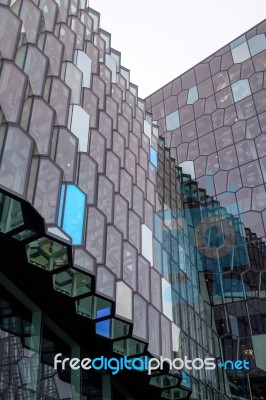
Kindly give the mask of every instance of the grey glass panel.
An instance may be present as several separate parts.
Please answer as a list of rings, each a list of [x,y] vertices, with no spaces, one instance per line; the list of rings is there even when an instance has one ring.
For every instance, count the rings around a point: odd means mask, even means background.
[[[62,168],[64,175],[64,181],[73,181],[74,177],[74,173],[76,165],[76,159],[78,147],[78,142],[75,136],[65,129],[60,129],[58,135],[57,148],[55,162]]]
[[[46,159],[41,159],[39,166],[38,174],[35,192],[34,205],[41,215],[45,218],[46,222],[50,222],[52,223],[56,221],[57,213],[57,207],[59,195],[60,185],[62,177],[61,172],[50,160]]]
[[[160,325],[159,312],[155,310],[152,306],[149,306],[149,345],[148,349],[153,355],[158,356],[161,354],[161,349],[160,336],[161,338],[160,329]]]
[[[161,298],[162,294],[161,283],[161,275],[153,269],[151,271],[151,301],[154,306],[159,310],[161,310],[162,306],[162,302]]]
[[[148,326],[147,321],[147,302],[141,298],[141,297],[136,294],[134,296],[134,320],[133,331],[133,335],[136,335],[137,337],[145,340],[147,337],[148,332],[147,331]]]
[[[62,79],[64,79],[65,83],[69,86],[71,90],[71,94],[70,103],[75,104],[80,104],[81,87],[82,81],[82,73],[74,64],[70,63],[64,63],[63,66],[64,68],[62,72]]]
[[[114,298],[115,292],[115,276],[104,267],[98,267],[97,269],[96,290],[98,293],[109,296],[113,298]]]
[[[107,170],[106,171],[106,176],[114,183],[114,187],[115,191],[118,191],[119,189],[120,177],[119,178],[120,165],[120,161],[118,157],[111,151],[108,150],[107,152],[107,156],[106,163],[108,166]]]
[[[145,299],[149,301],[150,297],[150,266],[148,262],[142,256],[138,256],[138,275],[137,273],[138,279],[138,291]]]
[[[20,129],[12,126],[8,128],[4,145],[1,165],[0,172],[0,184],[5,187],[19,194],[23,195],[25,192],[27,179],[29,171],[33,144],[31,139]]]
[[[128,204],[126,200],[124,198],[117,194],[115,195],[114,212],[114,222],[117,228],[124,234],[124,238],[127,238],[128,232]]]
[[[123,280],[134,290],[136,290],[136,284],[137,254],[136,249],[131,245],[127,242],[124,242],[123,263]]]
[[[49,153],[50,148],[50,144],[53,128],[55,113],[52,109],[46,102],[39,98],[34,98],[29,125],[27,128],[28,132],[33,138],[37,146],[38,153],[46,155]]]
[[[114,186],[107,178],[103,176],[99,176],[98,185],[98,196],[97,205],[100,210],[105,214],[107,218],[107,222],[112,222],[113,218],[113,208],[114,196],[113,194],[114,190]]]
[[[0,51],[3,58],[7,58],[11,59],[14,58],[18,37],[20,25],[19,19],[7,8],[1,7],[0,18]]]
[[[171,324],[169,320],[165,317],[162,314],[161,317],[161,339],[162,347],[161,351],[163,356],[171,359],[172,355],[172,350],[171,345],[172,341],[171,334]]]
[[[91,157],[96,161],[98,168],[98,172],[103,172],[105,168],[105,158],[106,140],[99,132],[93,129],[92,128],[90,135],[90,141],[89,152]]]
[[[254,142],[251,140],[244,140],[236,144],[236,149],[239,165],[241,165],[256,159],[258,158]]]
[[[38,32],[39,34],[40,23],[42,16],[42,14],[39,8],[33,3],[27,0],[25,0],[21,2],[22,6],[20,12],[20,18],[23,22],[24,27],[26,36],[28,42],[36,43]]]
[[[40,50],[30,45],[27,50],[25,63],[24,68],[25,73],[29,76],[29,80],[31,85],[32,92],[36,95],[42,95],[43,91],[43,88],[46,77],[47,64],[47,60]]]
[[[114,227],[112,226],[108,226],[107,229],[107,233],[106,256],[106,266],[116,274],[119,279],[121,277],[122,257],[122,242],[123,238],[121,233]]]
[[[63,56],[63,45],[54,35],[50,33],[46,33],[45,40],[44,52],[49,59],[49,63],[50,73],[51,75],[58,76],[60,75],[62,58]]]
[[[79,169],[78,184],[80,188],[87,196],[87,200],[88,204],[95,204],[96,200],[96,187],[97,169],[97,165],[95,161],[90,158],[87,154],[81,154],[80,157],[80,164]]]
[[[69,108],[69,102],[70,90],[61,80],[57,79],[53,79],[52,81],[50,97],[50,101],[49,101],[51,105],[56,111],[57,118],[60,125],[67,125],[68,114]]]
[[[14,65],[8,62],[4,62],[2,67],[0,83],[0,104],[2,108],[5,117],[7,121],[17,122],[20,112],[24,98],[24,93],[26,81],[25,75]]]
[[[98,263],[104,263],[105,259],[105,247],[106,233],[105,235],[106,229],[106,218],[95,207],[90,207],[88,211],[87,230],[86,244],[86,248],[96,259]]]

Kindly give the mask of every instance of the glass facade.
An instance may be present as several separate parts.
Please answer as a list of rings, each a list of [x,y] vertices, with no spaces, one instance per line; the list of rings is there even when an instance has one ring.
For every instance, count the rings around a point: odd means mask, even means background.
[[[183,201],[185,227],[192,229],[188,235],[188,241],[196,247],[195,262],[200,291],[210,308],[210,316],[200,316],[212,329],[221,350],[222,360],[245,359],[250,363],[250,372],[226,370],[231,399],[264,399],[266,395],[265,378],[265,365],[258,352],[258,342],[262,349],[266,346],[264,316],[266,312],[265,295],[262,282],[265,271],[265,257],[266,201],[264,163],[266,145],[265,128],[265,98],[266,48],[265,44],[266,22],[264,21],[151,95],[146,100],[146,110],[151,113],[159,128],[159,134],[163,139],[177,168]],[[188,311],[184,320],[189,322],[189,336],[197,330],[197,325],[202,327],[187,298],[185,302]],[[181,244],[179,268],[184,265],[187,271],[194,259]],[[172,221],[173,207],[168,200],[168,219]],[[189,291],[194,296],[196,287],[194,282]],[[191,324],[189,320],[190,312],[196,322]],[[169,192],[172,196],[173,190],[168,182]],[[178,325],[182,328],[182,315]]]
[[[130,80],[130,72],[120,64],[120,53],[112,48],[110,34],[100,28],[100,13],[90,8],[88,0],[0,0],[0,237],[2,252],[0,276],[0,400],[52,400],[191,399],[196,400],[265,399],[265,358],[260,351],[265,335],[264,307],[265,287],[265,248],[262,239],[265,186],[263,138],[262,134],[264,94],[263,81],[265,42],[264,23],[200,65],[145,100],[138,98],[138,89]],[[79,370],[52,366],[57,353],[69,358],[123,357],[200,359],[214,358],[217,365],[228,359],[248,358],[252,366],[249,375],[217,367],[213,370],[168,367],[149,375],[146,368],[122,371],[114,376],[110,370]]]

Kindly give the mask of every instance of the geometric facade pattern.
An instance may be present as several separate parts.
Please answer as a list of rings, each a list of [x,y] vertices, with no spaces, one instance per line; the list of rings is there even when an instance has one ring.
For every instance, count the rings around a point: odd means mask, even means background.
[[[258,238],[265,236],[263,225],[265,188],[263,141],[265,68],[265,23],[238,40],[150,97],[146,102],[138,97],[138,88],[130,82],[130,71],[120,65],[121,54],[112,48],[110,34],[100,28],[100,14],[89,7],[89,0],[0,0],[0,238],[3,250],[3,265],[0,272],[0,399],[128,399],[147,398],[219,400],[249,398],[239,388],[232,392],[232,378],[222,369],[208,370],[166,369],[149,376],[145,370],[115,378],[108,374],[53,370],[53,356],[62,351],[66,356],[167,357],[213,358],[222,363],[227,356],[226,348],[235,345],[237,324],[236,311],[228,313],[227,294],[219,301],[208,282],[218,281],[206,266],[209,253],[202,258],[201,249],[227,247],[218,240],[207,246],[203,232],[214,228],[211,219],[208,226],[202,225],[197,237],[197,209],[201,216],[221,214],[241,229],[237,237],[245,243],[242,257],[248,262],[232,279],[247,297],[251,293],[247,288],[251,281],[259,282],[253,311],[248,310],[248,317],[263,312],[265,247]],[[252,192],[254,208],[237,209],[236,202],[225,212],[223,195],[232,195],[239,203],[241,195],[246,200],[246,190]],[[246,335],[248,339],[243,350],[257,352],[265,331],[263,325]],[[263,360],[259,357],[252,371],[257,379],[263,379]],[[218,270],[223,294],[227,292],[225,269]],[[235,328],[223,335],[220,325],[230,320]],[[232,239],[231,231],[218,219],[225,238]],[[207,164],[214,186],[203,182]],[[252,253],[256,262],[256,274],[250,266]],[[217,178],[221,189],[213,192]],[[240,214],[245,218],[246,230],[239,218]],[[242,382],[254,382],[244,376]],[[224,336],[228,336],[229,344],[224,342]],[[222,314],[222,305],[227,314]]]
[[[248,375],[235,371],[227,371],[232,399],[264,398],[266,392],[265,381],[265,366],[258,348],[265,346],[265,321],[266,309],[264,283],[266,253],[265,244],[266,214],[265,163],[266,135],[266,99],[265,84],[266,62],[266,22],[264,21],[248,32],[154,93],[146,99],[146,109],[150,111],[159,128],[159,136],[163,137],[171,155],[179,167],[185,209],[192,213],[192,218],[187,217],[186,221],[192,221],[196,237],[196,245],[199,250],[197,265],[201,277],[206,283],[217,331],[220,338],[225,359],[240,357],[249,359],[251,370]],[[224,237],[219,239],[222,231]]]
[[[171,154],[180,166],[184,164],[185,170],[194,175],[202,188],[206,189],[208,195],[216,197],[232,214],[240,216],[243,223],[261,238],[265,238],[266,224],[266,144],[265,140],[266,126],[266,83],[265,79],[266,67],[266,21],[263,21],[243,35],[218,51],[154,93],[146,99],[146,109],[151,112],[159,127],[159,135],[164,137],[167,145],[171,150]]]

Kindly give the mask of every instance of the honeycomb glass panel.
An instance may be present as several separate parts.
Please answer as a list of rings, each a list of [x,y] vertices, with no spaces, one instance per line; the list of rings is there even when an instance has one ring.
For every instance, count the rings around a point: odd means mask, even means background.
[[[12,198],[1,193],[0,194],[0,232],[5,233],[7,233],[21,226],[23,226],[24,223],[22,211],[20,203]]]
[[[117,319],[111,318],[113,319],[107,319],[102,321],[96,322],[96,333],[102,336],[112,339],[117,339],[123,337],[128,336],[129,332],[129,324],[126,323]]]
[[[67,249],[65,246],[46,237],[41,238],[36,240],[30,243],[25,246],[27,255],[28,263],[32,264],[42,268],[48,271],[52,271],[58,268],[68,265],[68,258]]]
[[[122,355],[129,356],[139,355],[143,353],[145,348],[145,344],[141,342],[134,339],[126,339],[124,340],[119,340],[114,342],[113,346],[113,350],[114,352]]]
[[[25,87],[27,80],[25,75],[13,64],[4,61],[1,72],[0,87],[0,105],[2,108],[3,113],[7,121],[13,122],[17,122],[21,111],[22,103],[23,105]]]
[[[20,22],[18,18],[7,8],[1,7],[0,18],[0,52],[3,58],[7,58],[12,59],[14,56],[18,39],[19,30],[20,26]]]
[[[178,110],[177,110],[166,116],[166,127],[168,131],[171,131],[176,129],[180,127],[179,113]]]
[[[78,300],[76,300],[76,311],[77,313],[86,317],[94,320],[97,319],[110,316],[111,314],[111,302],[108,301],[97,296],[88,296],[90,297],[85,297]]]
[[[36,234],[36,233],[28,229],[26,229],[12,236],[15,239],[19,241],[23,241],[27,239],[28,239]]]
[[[82,295],[89,294],[91,290],[91,277],[73,269],[68,269],[57,274],[53,276],[53,283],[54,289],[58,291],[71,297],[76,297]]]
[[[26,135],[20,128],[11,125],[8,129],[4,146],[1,166],[0,169],[0,184],[10,190],[21,195],[25,193],[27,178],[30,166],[30,162],[32,151],[32,142],[31,138]]]

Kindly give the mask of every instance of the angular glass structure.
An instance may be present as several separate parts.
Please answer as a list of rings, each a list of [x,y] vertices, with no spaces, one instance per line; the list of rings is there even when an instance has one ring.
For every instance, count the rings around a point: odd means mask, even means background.
[[[264,122],[265,21],[144,101],[138,97],[138,88],[130,80],[130,71],[121,65],[119,52],[111,47],[111,35],[100,27],[100,14],[90,7],[88,0],[0,0],[0,238],[2,252],[0,274],[0,399],[80,400],[91,399],[165,399],[222,400],[265,399],[265,357],[262,349],[265,338],[265,235],[263,226],[265,181],[264,166]],[[71,369],[69,363],[54,366],[57,355],[64,359],[128,359],[136,368],[124,368],[114,375],[112,368]],[[249,370],[224,367],[238,360],[248,362]],[[215,360],[213,370],[196,366],[208,358]],[[156,365],[164,357],[163,368],[154,367],[149,374],[147,364],[153,358]],[[181,360],[191,359],[192,367]]]
[[[246,359],[250,366],[249,372],[226,369],[231,399],[264,399],[266,391],[265,382],[265,366],[258,352],[258,343],[265,347],[265,325],[263,321],[266,311],[265,294],[261,285],[265,271],[265,245],[266,201],[264,164],[266,144],[265,128],[266,102],[265,90],[266,54],[265,36],[266,30],[266,22],[263,21],[246,33],[160,89],[146,99],[146,110],[151,113],[159,128],[159,136],[163,137],[177,168],[183,197],[185,216],[185,225],[192,228],[188,238],[196,247],[196,264],[202,289],[210,296],[208,303],[212,312],[210,321],[215,327],[221,346],[223,360],[234,359]],[[172,220],[173,209],[169,202],[167,219]],[[179,115],[174,124],[170,123],[173,115]],[[180,265],[188,265],[183,256]]]

